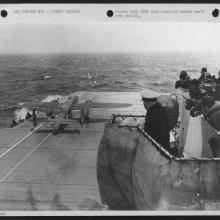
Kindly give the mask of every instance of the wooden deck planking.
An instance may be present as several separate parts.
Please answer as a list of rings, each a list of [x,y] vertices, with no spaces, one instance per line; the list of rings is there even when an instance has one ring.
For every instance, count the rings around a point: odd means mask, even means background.
[[[70,131],[77,127],[82,132],[79,134],[67,132],[62,132],[55,135],[51,134],[51,128],[46,124],[33,133],[0,159],[0,165],[2,168],[0,171],[0,177],[3,181],[0,181],[0,210],[4,210],[8,211],[13,210],[44,210],[49,211],[90,209],[84,204],[94,201],[94,203],[101,203],[100,198],[96,174],[96,163],[98,147],[104,128],[104,122],[90,123],[81,127],[77,121],[66,126],[66,131]],[[128,114],[143,114],[144,110],[138,93],[132,93],[128,92],[122,93],[102,92],[98,93],[95,92],[83,94],[84,98],[87,98],[97,102],[109,102],[120,103],[129,102],[134,105],[126,108],[104,109],[91,109],[90,117],[109,119],[113,113]],[[33,126],[31,122],[25,122],[24,127],[20,126],[12,129],[6,129],[0,132],[0,146],[2,146],[0,153],[7,149],[23,137],[28,134]]]

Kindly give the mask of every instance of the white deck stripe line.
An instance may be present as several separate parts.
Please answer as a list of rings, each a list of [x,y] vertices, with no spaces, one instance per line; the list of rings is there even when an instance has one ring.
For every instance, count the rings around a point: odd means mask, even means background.
[[[9,147],[15,145],[20,139],[21,141],[20,137],[18,138],[10,144],[8,145],[3,145],[4,149],[6,147]],[[19,130],[23,129],[21,130],[29,130],[29,128],[22,128],[20,129]],[[11,129],[11,130],[15,129],[15,128],[5,128],[8,130],[10,130]],[[35,130],[39,128],[41,126],[38,126],[38,128],[37,126]],[[17,129],[17,125],[16,127],[16,131]],[[27,135],[24,137],[23,137],[24,139]],[[30,134],[29,132],[28,135]],[[0,157],[1,159],[1,154]]]
[[[27,157],[29,157],[41,144],[53,133],[49,133],[37,146],[24,157],[13,169],[8,172],[6,176],[4,176],[0,181],[0,185],[14,170],[24,162]]]
[[[32,134],[44,124],[43,122],[42,124],[41,124],[28,134],[19,141],[12,145],[12,147],[11,147],[6,151],[0,155],[0,159],[4,156],[10,151],[13,149],[19,144]]]

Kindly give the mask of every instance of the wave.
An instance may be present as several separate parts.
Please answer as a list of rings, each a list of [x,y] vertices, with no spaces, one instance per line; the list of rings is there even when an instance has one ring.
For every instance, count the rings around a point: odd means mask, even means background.
[[[89,68],[84,67],[80,67],[82,68],[79,68],[79,70],[89,70]]]
[[[9,105],[4,104],[0,104],[0,108],[1,110],[9,107],[7,106]]]
[[[187,72],[197,73],[201,72],[197,69],[186,69]]]
[[[109,87],[109,83],[99,83],[101,84],[97,84],[92,87],[98,88],[103,87]]]
[[[43,79],[48,79],[52,77],[48,75],[46,76],[44,76]]]
[[[65,97],[60,95],[55,94],[57,95],[50,95],[43,99],[42,102],[52,102],[50,101],[55,100],[60,99]]]
[[[115,81],[115,84],[123,84],[123,82],[119,81]]]
[[[152,84],[153,86],[162,87],[168,87],[173,83],[169,82],[153,82],[149,84]]]
[[[0,110],[4,112],[9,112],[14,111],[19,108],[16,106],[10,106],[12,107],[8,107],[1,109]]]

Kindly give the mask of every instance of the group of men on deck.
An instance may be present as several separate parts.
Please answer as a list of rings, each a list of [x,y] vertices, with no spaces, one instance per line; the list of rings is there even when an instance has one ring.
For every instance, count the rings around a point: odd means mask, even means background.
[[[202,68],[200,77],[197,79],[191,79],[186,71],[181,71],[179,76],[179,80],[175,83],[175,88],[181,88],[189,92],[190,97],[191,98],[187,100],[185,108],[190,111],[190,116],[195,117],[204,114],[204,119],[208,120],[213,127],[217,130],[220,130],[220,70],[219,73],[219,78],[215,78],[212,74],[208,73],[207,68]],[[170,146],[170,132],[176,125],[178,121],[178,116],[179,108],[177,99],[174,98],[169,95],[163,95],[162,103],[160,100],[161,95],[151,91],[143,92],[141,94],[144,106],[147,111],[145,118],[144,130],[154,139],[169,152],[172,153]],[[171,103],[170,108],[166,108],[166,104],[170,102]]]
[[[205,67],[201,69],[201,76],[197,79],[191,79],[187,73],[185,72],[187,71],[181,71],[180,75],[180,79],[176,83],[176,88],[184,88],[188,89],[190,97],[187,101],[186,104],[186,110],[189,110],[192,117],[196,117],[200,115],[203,115],[205,120],[208,120],[211,125],[217,130],[220,130],[220,70],[219,73],[219,77],[217,78],[213,75],[209,73]]]

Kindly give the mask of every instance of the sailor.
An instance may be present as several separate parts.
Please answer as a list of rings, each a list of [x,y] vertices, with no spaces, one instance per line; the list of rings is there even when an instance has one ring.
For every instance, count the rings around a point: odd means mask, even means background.
[[[211,74],[207,72],[207,68],[205,67],[204,66],[201,70],[201,74],[198,80],[201,82],[205,80],[211,79],[212,78]]]
[[[19,124],[14,120],[16,119],[13,119],[9,126],[11,128],[15,127],[15,126]]]
[[[144,130],[154,139],[167,150],[169,151],[170,149],[169,141],[170,137],[169,130],[170,132],[169,126],[168,117],[165,110],[161,105],[161,104],[157,102],[157,98],[159,97],[159,94],[155,92],[148,90],[147,91],[143,91],[141,94],[144,106],[147,111],[145,118],[145,121]]]
[[[76,104],[77,104],[79,99],[78,96],[72,95],[74,96],[69,96],[67,100],[67,105],[68,107],[67,112],[65,116],[65,118],[69,119],[73,118],[72,110]]]
[[[30,112],[28,111],[26,115],[25,120],[29,120],[31,117],[32,116]]]
[[[195,85],[190,87],[189,93],[190,97],[191,98],[187,99],[185,107],[186,110],[190,110],[190,113],[191,117],[196,117],[202,114],[201,101],[202,97],[206,95],[208,95],[207,94],[206,90],[202,89],[200,85],[196,85],[195,83]]]
[[[36,127],[37,123],[37,118],[35,109],[33,109],[32,113],[33,121],[34,129]]]
[[[180,72],[179,79],[180,80],[176,81],[175,85],[175,89],[180,88],[178,87],[185,89],[189,89],[190,85],[190,78],[186,71],[184,71],[184,70]]]
[[[202,98],[202,104],[204,111],[204,119],[208,120],[211,125],[217,130],[220,131],[220,103],[219,101],[215,101],[213,97],[207,95]]]

